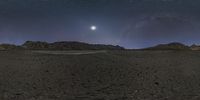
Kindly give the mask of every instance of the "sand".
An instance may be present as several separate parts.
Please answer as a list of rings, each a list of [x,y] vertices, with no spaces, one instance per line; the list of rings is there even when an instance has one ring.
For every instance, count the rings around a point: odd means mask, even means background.
[[[105,53],[108,51],[104,50],[100,50],[96,51],[98,50],[92,50],[94,51],[90,50],[86,51],[82,50],[70,51],[45,51],[39,50],[41,51],[36,50],[38,51],[31,51],[34,53],[46,54],[59,55],[87,55],[92,54]]]
[[[196,51],[111,51],[94,53],[84,54],[61,54],[56,51],[55,53],[41,53],[30,51],[0,51],[0,100],[200,100],[200,52]]]

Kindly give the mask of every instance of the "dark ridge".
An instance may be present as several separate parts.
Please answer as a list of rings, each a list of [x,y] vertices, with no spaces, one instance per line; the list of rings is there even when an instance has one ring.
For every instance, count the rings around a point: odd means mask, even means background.
[[[25,49],[23,47],[14,45],[12,44],[0,44],[0,50],[20,50]]]
[[[82,42],[70,41],[63,41],[51,43],[40,41],[27,41],[23,44],[18,46],[13,44],[0,44],[0,50],[196,50],[196,51],[200,50],[200,46],[195,44],[190,46],[185,45],[181,43],[175,42],[167,44],[160,44],[156,46],[142,49],[125,49],[125,48],[118,45],[114,46],[115,45],[96,44],[90,44]]]
[[[122,50],[126,49],[122,47],[117,45],[117,46],[110,45],[98,44],[91,44],[80,42],[75,42],[65,41],[50,43],[38,41],[29,41],[25,42],[22,46],[23,48],[31,50]]]
[[[194,51],[200,50],[200,46],[195,44],[194,44],[190,47],[191,49],[192,50],[196,50]]]
[[[175,42],[167,44],[161,44],[156,46],[143,49],[144,50],[191,50],[191,48],[190,47],[185,45],[181,43]]]
[[[49,49],[50,47],[49,43],[45,42],[37,41],[32,42],[34,41],[27,41],[21,46],[26,49],[35,50],[40,49],[41,50],[45,49]]]

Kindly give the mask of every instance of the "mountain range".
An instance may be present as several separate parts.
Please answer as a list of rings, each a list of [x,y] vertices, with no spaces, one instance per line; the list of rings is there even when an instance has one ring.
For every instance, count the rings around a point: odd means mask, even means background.
[[[0,50],[122,50],[126,49],[122,47],[117,45],[116,46],[112,45],[96,44],[91,44],[80,42],[65,41],[50,43],[38,41],[27,41],[23,44],[18,46],[17,45],[9,44],[0,44]]]
[[[125,48],[118,45],[114,45],[96,44],[90,44],[82,42],[68,41],[63,41],[50,43],[46,42],[38,41],[26,41],[25,43],[21,45],[5,44],[0,44],[0,50],[126,50]],[[192,50],[196,51],[200,50],[200,45],[192,44],[194,45],[188,46],[187,45],[177,42],[171,42],[173,43],[165,44],[161,44],[151,47],[140,49],[138,50]],[[132,49],[130,50],[134,50],[136,49]]]

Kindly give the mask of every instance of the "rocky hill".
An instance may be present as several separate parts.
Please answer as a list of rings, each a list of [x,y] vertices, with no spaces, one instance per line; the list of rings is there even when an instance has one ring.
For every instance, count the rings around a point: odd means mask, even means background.
[[[6,44],[0,44],[0,50],[124,50],[126,49],[122,47],[117,45],[116,46],[112,45],[96,44],[90,44],[82,42],[78,42],[64,41],[51,43],[39,41],[26,41],[24,44],[20,45]],[[141,50],[192,50],[196,51],[200,50],[200,45],[196,45],[188,46],[181,43],[175,42],[167,44],[160,44],[156,46],[142,49],[138,49]]]
[[[197,51],[200,50],[200,46],[198,45],[194,45],[196,44],[192,45],[191,48],[190,46],[191,50]]]
[[[34,41],[27,41],[21,46],[26,49],[36,50],[41,49],[39,50],[45,49],[49,49],[50,47],[49,43],[45,42],[38,41],[32,42]]]
[[[21,46],[25,48],[25,49],[38,50],[122,50],[125,48],[118,46],[109,45],[97,44],[89,44],[81,42],[69,42],[65,41],[59,42],[50,43],[37,41],[36,42],[32,41],[28,41],[26,42]]]
[[[23,47],[10,44],[0,44],[0,50],[22,50],[23,48]]]
[[[162,44],[152,47],[143,49],[146,50],[191,50],[190,47],[183,44],[181,43],[175,42],[173,43],[166,44]]]

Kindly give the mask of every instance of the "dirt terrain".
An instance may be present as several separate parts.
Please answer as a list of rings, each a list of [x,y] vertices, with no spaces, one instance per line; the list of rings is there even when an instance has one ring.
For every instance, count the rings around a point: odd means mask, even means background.
[[[111,51],[94,53],[77,55],[78,54],[63,54],[41,53],[30,51],[0,51],[0,100],[200,100],[200,52],[196,51]]]
[[[86,51],[85,50],[83,51],[84,50],[80,51],[82,50],[70,51],[45,51],[39,50],[41,51],[36,50],[38,51],[31,51],[35,53],[46,54],[60,55],[85,55],[92,54],[105,53],[108,51],[104,50],[92,50],[88,51],[90,50]]]

